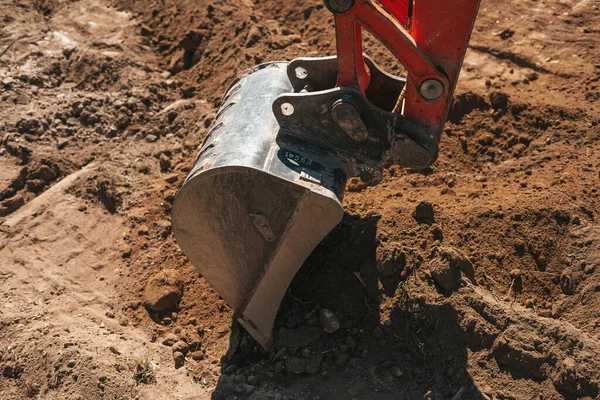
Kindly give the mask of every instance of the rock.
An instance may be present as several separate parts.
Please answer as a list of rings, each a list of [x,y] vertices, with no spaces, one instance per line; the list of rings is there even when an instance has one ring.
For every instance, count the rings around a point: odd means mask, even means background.
[[[356,347],[357,343],[355,339],[353,338],[354,337],[348,336],[345,341],[345,343],[350,349],[354,349]]]
[[[319,339],[321,334],[319,328],[305,325],[302,325],[295,329],[289,329],[282,327],[279,331],[275,341],[276,347],[281,348],[285,347],[286,348],[293,351],[299,348],[307,346],[315,342]]]
[[[2,217],[12,213],[21,207],[25,204],[25,199],[19,195],[0,202],[0,217]]]
[[[177,182],[179,175],[175,173],[176,174],[170,174],[165,177],[165,181],[170,184]]]
[[[158,137],[156,135],[151,134],[147,135],[146,138],[145,138],[147,142],[152,143],[156,142],[158,139]]]
[[[427,223],[431,224],[431,223],[435,222],[433,205],[431,203],[422,201],[417,206],[413,215],[414,219],[422,223]]]
[[[285,365],[282,361],[278,361],[275,365],[274,367],[274,371],[276,374],[284,370],[285,369]]]
[[[339,321],[336,315],[331,311],[324,308],[320,310],[319,319],[322,329],[326,332],[331,334],[339,329],[340,325]]]
[[[223,370],[223,374],[230,375],[235,373],[238,369],[239,368],[235,365],[229,365]]]
[[[249,375],[247,379],[247,383],[250,385],[257,386],[258,384],[258,379],[253,375]]]
[[[247,48],[251,47],[256,43],[259,41],[262,36],[262,34],[259,29],[256,25],[252,24],[252,25],[248,33],[246,41],[246,46]]]
[[[76,364],[76,361],[75,360],[71,360],[67,363],[67,367],[70,368],[74,368]]]
[[[306,360],[304,358],[296,357],[289,357],[285,362],[285,368],[287,372],[298,374],[303,373],[305,369],[306,364]]]
[[[492,108],[495,110],[503,110],[507,108],[508,106],[508,97],[505,93],[499,92],[494,92],[489,95],[489,97]]]
[[[174,352],[173,354],[173,358],[175,362],[175,368],[177,369],[181,368],[184,364],[185,360],[185,357],[183,353],[179,352]]]
[[[57,144],[57,149],[61,150],[63,149],[69,144],[70,140],[69,138],[60,138],[62,139],[58,139]]]
[[[160,312],[176,308],[183,294],[183,282],[177,271],[170,269],[166,269],[153,276],[148,282],[145,288],[144,295],[144,305],[149,309]]]
[[[402,370],[397,366],[392,366],[390,369],[390,373],[394,376],[398,378],[401,378],[404,374]]]
[[[142,36],[146,36],[146,37],[155,35],[154,34],[154,32],[151,28],[144,24],[143,23],[140,27],[140,32]]]
[[[404,268],[406,264],[406,257],[404,253],[398,245],[384,242],[377,247],[376,254],[376,266],[380,276],[383,277],[390,277],[399,274]]]
[[[244,383],[246,382],[246,378],[245,375],[241,374],[236,374],[234,377],[234,382],[239,383]]]
[[[473,282],[475,282],[474,269],[471,260],[455,248],[447,247],[441,247],[437,249],[437,257],[430,261],[430,271],[433,279],[444,291],[449,292],[453,290],[457,285],[463,273]]]
[[[180,340],[173,344],[172,349],[173,347],[173,352],[180,352],[184,354],[185,354],[189,351],[189,347],[186,342]]]
[[[198,361],[201,360],[205,359],[205,355],[203,351],[195,351],[188,354],[188,357]]]
[[[340,353],[336,360],[336,364],[341,367],[345,366],[345,365],[349,359],[350,356],[346,353]]]
[[[167,172],[170,170],[171,166],[171,160],[165,153],[161,153],[159,159],[159,163],[161,172]]]
[[[317,354],[312,354],[308,359],[305,366],[305,372],[309,374],[314,374],[318,373],[321,369],[321,364],[324,357],[322,353],[315,353]]]
[[[139,236],[145,236],[149,234],[149,227],[146,225],[141,225],[138,229],[137,233],[138,233]]]
[[[172,346],[179,341],[179,338],[173,333],[168,333],[162,338],[161,342],[163,346]]]

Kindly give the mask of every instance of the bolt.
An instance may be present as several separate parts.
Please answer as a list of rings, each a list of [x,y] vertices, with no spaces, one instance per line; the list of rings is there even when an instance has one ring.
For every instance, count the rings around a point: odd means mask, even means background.
[[[354,0],[325,0],[325,3],[332,12],[341,13],[347,12],[354,4]]]
[[[443,94],[444,90],[443,84],[439,81],[435,79],[426,79],[421,85],[419,89],[420,94],[424,99],[429,100],[435,100],[439,98]]]
[[[351,101],[344,99],[339,99],[333,104],[331,112],[331,117],[342,130],[351,138],[356,141],[364,141],[368,136],[368,131],[364,123],[356,106]]]

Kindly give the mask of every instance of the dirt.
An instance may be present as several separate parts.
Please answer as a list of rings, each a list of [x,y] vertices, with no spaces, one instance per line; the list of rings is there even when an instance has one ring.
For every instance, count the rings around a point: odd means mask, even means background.
[[[441,146],[439,162],[423,172],[387,166],[382,184],[371,188],[354,181],[345,195],[345,219],[315,250],[294,279],[276,321],[274,348],[266,353],[232,318],[232,311],[180,252],[171,232],[170,207],[221,102],[221,96],[235,76],[259,62],[332,54],[335,50],[332,17],[319,0],[299,4],[263,0],[230,2],[189,1],[29,0],[0,4],[0,261],[1,303],[0,314],[0,399],[190,398],[309,399],[596,399],[600,393],[600,231],[598,227],[600,170],[600,5],[594,0],[483,1]],[[386,70],[400,74],[404,71],[374,39],[366,38],[366,49]]]

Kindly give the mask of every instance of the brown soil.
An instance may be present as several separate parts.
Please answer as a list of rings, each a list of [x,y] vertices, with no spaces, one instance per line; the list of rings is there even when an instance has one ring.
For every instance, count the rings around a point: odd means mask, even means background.
[[[0,310],[0,399],[190,398],[315,399],[523,399],[598,398],[600,389],[600,230],[598,226],[600,172],[600,5],[594,0],[483,1],[444,136],[441,157],[432,168],[419,172],[389,166],[379,186],[352,185],[344,200],[347,216],[308,259],[291,285],[276,322],[274,350],[266,353],[232,319],[232,312],[181,253],[170,232],[170,204],[187,173],[229,82],[246,68],[264,61],[331,54],[334,50],[332,17],[319,0],[298,3],[261,0],[228,2],[127,0],[110,4],[108,0],[32,1],[4,1],[0,6],[0,275],[2,303]],[[154,313],[145,307],[144,296],[148,281],[165,291],[169,284],[184,292],[176,308]],[[369,38],[366,49],[390,72],[402,73],[382,47]],[[319,315],[325,307],[340,320],[340,328],[329,335],[320,328]],[[174,360],[173,349],[187,356]]]

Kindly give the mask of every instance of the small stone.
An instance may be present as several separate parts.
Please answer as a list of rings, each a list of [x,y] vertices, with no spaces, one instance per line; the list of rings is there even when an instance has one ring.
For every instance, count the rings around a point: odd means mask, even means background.
[[[239,383],[244,383],[246,382],[246,378],[245,375],[241,374],[236,374],[234,377],[234,382]]]
[[[179,339],[176,334],[171,333],[167,333],[163,338],[161,342],[162,345],[168,346],[172,346],[179,341]]]
[[[168,183],[172,184],[176,182],[177,182],[178,178],[178,174],[170,174],[165,177],[165,181]]]
[[[146,136],[146,141],[150,143],[156,142],[158,139],[158,137],[156,135],[150,134]]]
[[[336,364],[341,367],[345,366],[349,358],[349,355],[345,353],[341,353],[337,358],[336,360]]]
[[[181,368],[184,364],[185,359],[185,355],[183,353],[179,352],[174,352],[173,354],[173,358],[175,362],[175,368],[177,369]]]
[[[126,247],[121,253],[121,258],[126,259],[130,257],[132,253],[132,251],[131,247]]]
[[[526,300],[525,304],[526,308],[533,309],[535,305],[534,300],[530,298]]]
[[[278,361],[275,365],[274,367],[274,371],[276,374],[283,371],[285,369],[285,365],[282,361]]]
[[[158,312],[165,311],[176,308],[183,294],[183,282],[177,271],[170,269],[166,269],[153,276],[148,282],[145,288],[144,295],[144,304],[146,307]]]
[[[180,340],[173,344],[172,349],[173,347],[173,352],[180,352],[184,354],[185,354],[189,351],[189,347],[186,342]]]
[[[285,368],[287,372],[298,374],[303,373],[305,369],[306,363],[306,359],[298,357],[289,357],[285,362]]]
[[[589,264],[584,267],[584,273],[586,274],[590,274],[594,272],[596,267],[595,265]]]
[[[522,272],[520,269],[516,268],[510,271],[510,276],[511,278],[517,280],[515,279],[520,279],[522,276]]]
[[[115,314],[111,311],[107,311],[105,314],[106,317],[113,319],[115,318]]]
[[[314,374],[318,373],[321,369],[321,364],[324,356],[320,353],[318,353],[311,355],[311,356],[308,360],[305,367],[305,372],[309,374]]]
[[[438,285],[446,292],[451,292],[458,284],[463,273],[472,281],[474,281],[474,269],[471,261],[461,252],[454,248],[448,247],[440,247],[438,250],[438,256],[431,260],[429,267],[432,279]]]
[[[71,368],[75,367],[76,363],[76,361],[75,360],[71,360],[67,363],[67,367],[70,368]]]
[[[336,315],[331,311],[324,308],[320,310],[319,317],[320,324],[324,331],[331,334],[339,329],[340,325],[339,321]]]
[[[404,375],[402,370],[397,366],[396,367],[395,365],[390,368],[390,373],[394,376],[398,378],[400,378]]]
[[[414,219],[419,222],[428,223],[432,223],[435,221],[434,214],[434,209],[432,204],[428,202],[422,201],[417,206],[413,215]]]
[[[311,354],[310,348],[306,347],[302,349],[301,353],[304,358],[309,358]]]
[[[137,232],[139,236],[147,236],[149,233],[149,227],[146,225],[142,225],[138,228],[138,232]]]
[[[223,371],[223,373],[227,375],[231,375],[235,373],[238,369],[239,368],[235,365],[228,365]]]
[[[250,385],[257,386],[258,384],[258,379],[253,375],[249,375],[247,379],[247,383]]]
[[[205,357],[205,355],[203,351],[195,351],[188,354],[188,357],[198,361],[203,360]]]

